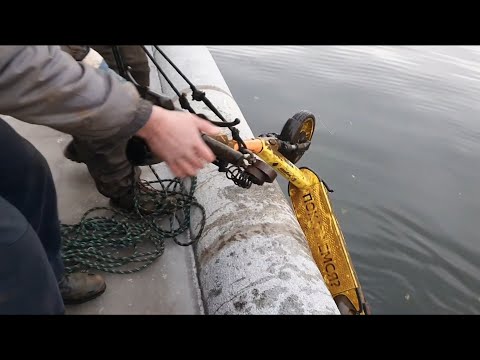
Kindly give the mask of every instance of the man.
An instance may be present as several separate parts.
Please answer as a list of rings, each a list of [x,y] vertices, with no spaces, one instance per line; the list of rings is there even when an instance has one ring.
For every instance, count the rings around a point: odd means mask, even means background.
[[[79,137],[76,137],[68,144],[64,152],[66,157],[73,161],[86,164],[99,192],[110,199],[113,206],[126,210],[131,210],[134,206],[134,195],[133,191],[135,182],[140,179],[140,169],[131,165],[125,156],[126,138],[115,142],[107,142],[103,139],[99,141]],[[65,45],[60,47],[76,60],[94,67],[101,68],[106,71],[110,69],[118,73],[118,69],[111,46],[103,45],[92,46],[84,45]],[[132,75],[141,86],[149,86],[149,66],[147,57],[140,46],[119,46],[120,55],[124,58],[125,65],[130,66]],[[154,203],[147,203],[152,199],[146,196],[147,202],[140,200],[140,208],[144,211],[153,210]]]
[[[44,125],[71,135],[89,145],[94,144],[96,154],[87,153],[87,157],[94,156],[108,162],[112,153],[118,156],[114,163],[123,164],[125,160],[118,154],[125,151],[122,147],[131,136],[136,135],[144,139],[155,155],[163,159],[175,176],[193,175],[206,164],[214,160],[214,155],[201,138],[201,132],[212,135],[218,133],[219,129],[202,119],[186,112],[171,111],[155,106],[141,98],[132,83],[119,81],[113,74],[99,71],[74,59],[58,46],[1,46],[0,51],[0,113],[33,124]],[[44,157],[25,139],[18,134],[4,121],[0,119],[0,234],[0,314],[64,314],[64,304],[84,302],[96,297],[105,291],[105,282],[99,275],[80,273],[65,275],[60,252],[61,242],[55,188],[50,170]],[[110,176],[97,168],[91,158],[86,158],[88,169],[96,174],[101,186],[110,183]]]

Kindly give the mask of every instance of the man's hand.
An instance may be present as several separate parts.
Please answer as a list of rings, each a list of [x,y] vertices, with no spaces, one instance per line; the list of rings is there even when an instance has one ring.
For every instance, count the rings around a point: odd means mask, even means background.
[[[175,176],[178,177],[195,176],[199,170],[203,168],[207,163],[211,163],[215,160],[215,156],[208,146],[204,142],[201,137],[201,132],[210,135],[217,135],[221,130],[209,122],[193,114],[184,112],[167,110],[157,106],[153,106],[152,113],[149,119],[143,128],[138,131],[137,135],[145,140],[153,154],[165,161]]]

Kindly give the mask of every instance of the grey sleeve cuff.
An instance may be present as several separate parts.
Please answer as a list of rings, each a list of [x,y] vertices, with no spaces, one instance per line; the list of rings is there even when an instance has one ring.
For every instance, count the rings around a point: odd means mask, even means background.
[[[117,134],[116,136],[121,138],[130,137],[134,135],[142,128],[143,128],[150,117],[152,112],[153,106],[151,102],[144,99],[140,99],[138,106],[133,119],[128,125],[123,127]]]

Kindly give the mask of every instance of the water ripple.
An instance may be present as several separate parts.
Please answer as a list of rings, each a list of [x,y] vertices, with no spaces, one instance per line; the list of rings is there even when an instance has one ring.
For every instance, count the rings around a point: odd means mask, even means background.
[[[480,156],[480,46],[215,46],[210,49],[252,128],[261,132],[277,130],[294,111],[306,108],[318,115],[324,125],[318,124],[313,144],[301,163],[315,169],[337,190],[331,198],[336,209],[341,209],[340,218],[352,256],[368,299],[375,313],[466,314],[480,313],[480,255],[478,215],[480,211],[480,174],[477,170]]]

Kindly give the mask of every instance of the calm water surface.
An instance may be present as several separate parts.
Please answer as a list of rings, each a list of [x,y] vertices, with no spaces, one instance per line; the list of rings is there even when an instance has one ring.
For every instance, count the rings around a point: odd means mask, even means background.
[[[362,285],[374,314],[480,314],[480,47],[435,47],[309,46],[215,46],[210,49],[254,133],[279,132],[287,118],[303,108],[311,111],[318,117],[313,145],[298,165],[309,166],[322,176],[335,191],[331,197]],[[286,195],[287,183],[279,177],[279,182]]]

